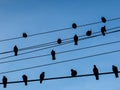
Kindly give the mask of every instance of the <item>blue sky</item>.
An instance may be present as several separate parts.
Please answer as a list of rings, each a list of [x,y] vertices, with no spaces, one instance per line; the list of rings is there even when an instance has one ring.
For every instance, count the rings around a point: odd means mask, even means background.
[[[0,40],[8,38],[21,36],[24,31],[29,35],[34,34],[40,32],[44,32],[62,28],[71,27],[71,24],[75,22],[79,25],[93,22],[100,21],[101,16],[105,16],[108,19],[120,17],[119,9],[120,7],[120,0],[109,0],[111,1],[105,0],[49,0],[0,0],[0,36]],[[39,68],[17,72],[10,73],[6,74],[1,74],[0,79],[2,79],[2,76],[5,75],[8,77],[8,81],[22,80],[21,76],[24,74],[28,75],[28,79],[34,79],[39,78],[39,74],[43,71],[45,72],[46,78],[60,76],[65,76],[70,75],[70,69],[72,68],[77,70],[79,74],[85,74],[92,73],[93,65],[96,64],[100,72],[108,72],[112,70],[111,66],[113,65],[120,67],[119,62],[120,64],[119,57],[119,53],[112,54],[106,55],[85,59],[77,61],[60,64]],[[29,83],[26,88],[23,83],[17,84],[8,85],[7,90],[34,90],[32,89],[39,90],[37,89],[46,90],[56,90],[54,89],[63,90],[76,90],[80,89],[85,90],[120,90],[120,80],[115,78],[113,74],[111,75],[100,76],[100,80],[98,81],[95,80],[95,77],[88,77],[68,79],[58,80],[45,81],[40,86],[39,82]],[[65,39],[74,36],[74,34],[83,35],[87,32],[85,31],[92,29],[93,32],[99,31],[102,26],[106,25],[106,28],[110,28],[114,27],[119,26],[119,20],[115,21],[93,25],[76,29],[76,30],[72,29],[60,32],[52,33],[33,37],[17,39],[12,41],[0,42],[0,52],[6,51],[13,50],[13,46],[16,45],[20,48],[41,44],[53,41],[55,41],[59,38]],[[116,44],[110,45],[94,48],[78,51],[66,53],[57,55],[57,61],[52,61],[50,56],[39,58],[18,62],[4,64],[0,64],[1,68],[0,67],[0,72],[23,68],[39,65],[60,61],[65,60],[86,56],[109,51],[115,50],[119,50],[120,44]],[[73,43],[67,45],[51,48],[34,53],[19,56],[5,59],[5,61],[15,60],[16,59],[28,57],[38,55],[42,55],[50,53],[53,48],[56,52],[60,52],[64,50],[68,50],[98,44],[119,40],[119,32],[114,34],[107,35],[104,37],[102,36],[87,40],[79,41],[79,46],[74,46]],[[0,55],[0,58],[10,55],[12,55],[15,53],[9,53],[11,54]],[[0,90],[4,90],[2,85],[0,85]]]

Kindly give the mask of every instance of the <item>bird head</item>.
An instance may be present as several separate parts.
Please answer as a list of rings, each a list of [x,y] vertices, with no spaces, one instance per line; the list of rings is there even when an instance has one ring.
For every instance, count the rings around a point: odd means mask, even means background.
[[[96,68],[96,65],[94,65],[94,68]]]

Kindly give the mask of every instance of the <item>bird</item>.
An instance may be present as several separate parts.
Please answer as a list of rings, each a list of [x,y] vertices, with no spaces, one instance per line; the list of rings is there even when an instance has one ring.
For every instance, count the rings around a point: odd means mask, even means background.
[[[7,77],[5,76],[4,75],[2,80],[3,84],[3,87],[6,88],[7,86]]]
[[[58,38],[57,43],[59,44],[63,43],[62,42],[61,38]]]
[[[99,71],[97,67],[95,66],[97,65],[94,65],[93,72],[95,76],[96,80],[99,80]]]
[[[101,26],[101,32],[103,36],[105,36],[106,28],[104,25],[102,28]]]
[[[104,23],[107,21],[105,17],[101,17],[101,21]]]
[[[77,28],[77,24],[75,23],[73,23],[72,26],[73,29],[76,29]]]
[[[117,66],[113,65],[112,66],[112,70],[115,75],[116,79],[117,78],[119,77],[118,72],[118,70]]]
[[[89,30],[86,32],[86,36],[91,36],[92,32],[93,31]]]
[[[28,78],[27,75],[24,74],[22,77],[25,84],[26,87],[27,85]]]
[[[18,54],[18,48],[15,44],[13,51],[14,51],[14,55],[17,56]]]
[[[74,45],[78,45],[78,37],[75,33],[74,38]]]
[[[27,38],[27,33],[23,33],[23,37],[26,38]]]
[[[74,77],[77,75],[77,71],[73,69],[71,69],[71,76]]]
[[[40,83],[42,83],[45,77],[45,72],[42,72],[40,75]]]
[[[57,59],[56,58],[55,54],[56,56],[56,52],[53,50],[51,51],[52,59],[53,60]]]

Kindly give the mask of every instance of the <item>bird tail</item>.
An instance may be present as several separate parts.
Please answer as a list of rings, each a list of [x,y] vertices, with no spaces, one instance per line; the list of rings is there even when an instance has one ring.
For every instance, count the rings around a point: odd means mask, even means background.
[[[40,84],[42,84],[43,79],[42,81],[40,78]]]
[[[96,80],[99,80],[99,75],[94,76],[96,77]]]
[[[102,32],[102,35],[105,36],[105,32]]]
[[[74,45],[78,45],[78,44],[77,40]]]
[[[26,87],[27,86],[27,82],[25,82]]]
[[[119,77],[118,73],[116,73],[115,76],[117,79]]]
[[[4,84],[4,88],[8,87],[7,86],[7,84]]]
[[[15,52],[15,56],[17,56],[17,52]]]
[[[54,56],[53,55],[52,60],[55,60],[57,58]]]

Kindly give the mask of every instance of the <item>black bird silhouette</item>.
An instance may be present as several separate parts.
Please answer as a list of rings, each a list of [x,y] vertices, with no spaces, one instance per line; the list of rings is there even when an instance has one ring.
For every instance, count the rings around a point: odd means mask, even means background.
[[[23,37],[26,38],[27,38],[27,33],[23,33]]]
[[[52,59],[53,60],[57,59],[56,58],[55,54],[56,56],[56,54],[54,50],[51,51]]]
[[[105,17],[101,17],[101,21],[104,23],[107,21]]]
[[[93,31],[89,30],[86,32],[86,36],[91,36],[92,32]]]
[[[24,74],[22,77],[25,84],[26,87],[27,85],[28,78],[27,75]]]
[[[15,44],[13,51],[14,51],[14,55],[17,56],[18,54],[18,48]]]
[[[73,29],[76,29],[77,28],[77,24],[75,23],[73,23],[72,26]]]
[[[78,37],[75,33],[74,38],[74,45],[78,45]]]
[[[62,42],[61,38],[58,38],[57,43],[59,44],[63,43]]]
[[[99,72],[97,67],[95,66],[97,65],[94,65],[93,72],[96,78],[96,80],[99,80]]]
[[[116,79],[117,78],[119,77],[118,72],[118,70],[117,66],[113,65],[112,66],[112,70],[115,75]]]
[[[106,32],[106,27],[104,26],[105,27],[101,27],[101,32],[104,37]]]
[[[44,79],[45,77],[45,72],[42,72],[40,75],[40,82],[41,84]]]
[[[7,86],[7,77],[5,76],[4,75],[2,80],[3,84],[3,87],[6,88]]]
[[[71,76],[74,77],[77,75],[77,71],[73,69],[71,69]]]

